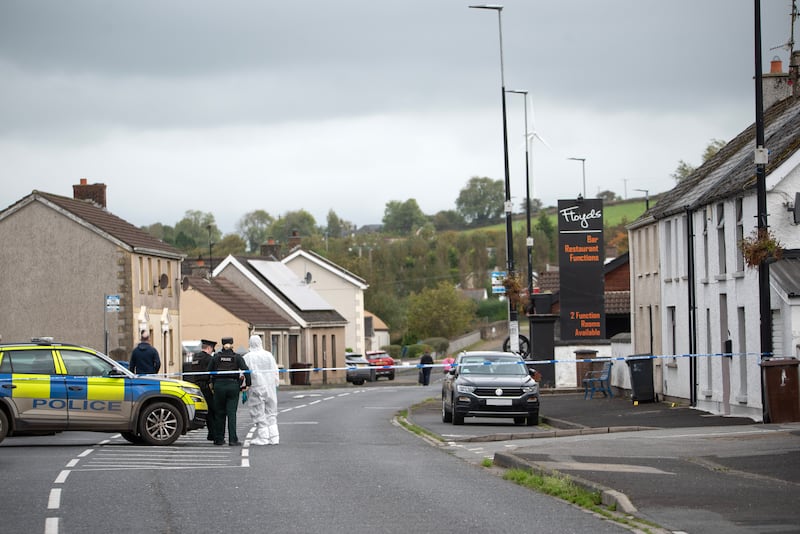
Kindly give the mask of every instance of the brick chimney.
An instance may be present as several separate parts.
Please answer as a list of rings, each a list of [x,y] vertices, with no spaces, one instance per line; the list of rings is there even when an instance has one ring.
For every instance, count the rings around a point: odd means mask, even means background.
[[[263,257],[270,258],[270,257],[276,260],[280,259],[280,244],[270,237],[267,242],[261,245],[260,250],[260,255]]]
[[[107,208],[106,195],[106,184],[99,183],[93,184],[88,184],[86,178],[81,178],[79,185],[73,185],[73,198],[79,200],[90,200],[97,204],[103,208]]]
[[[290,250],[293,250],[301,244],[301,238],[297,230],[293,230],[288,240],[288,245]]]

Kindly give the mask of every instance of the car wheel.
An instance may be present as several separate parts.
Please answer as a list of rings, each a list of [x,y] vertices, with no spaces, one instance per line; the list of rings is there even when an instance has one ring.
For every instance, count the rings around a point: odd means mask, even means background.
[[[539,422],[539,416],[538,412],[534,414],[529,414],[529,415],[526,422],[528,427],[529,426],[537,426]]]
[[[363,385],[365,381],[363,380],[365,379],[355,379],[357,380],[353,380],[353,384],[357,386]]]
[[[513,419],[515,424],[517,425],[521,425],[525,423],[526,419],[526,417],[522,416],[518,417],[514,417]]]
[[[159,402],[148,406],[141,412],[139,422],[139,433],[144,442],[150,445],[169,445],[175,442],[182,433],[183,429],[183,419],[178,409],[169,403]]]
[[[8,420],[6,416],[4,411],[0,410],[0,442],[2,442],[7,435],[8,431]]]
[[[395,378],[395,374],[393,370],[388,376],[389,381],[390,380],[394,380]]]
[[[448,423],[452,422],[453,416],[453,415],[452,411],[448,410],[446,407],[446,403],[444,397],[442,399],[442,420],[444,423]]]
[[[145,443],[143,439],[140,435],[133,432],[122,432],[121,434],[124,439],[133,444],[141,445]]]

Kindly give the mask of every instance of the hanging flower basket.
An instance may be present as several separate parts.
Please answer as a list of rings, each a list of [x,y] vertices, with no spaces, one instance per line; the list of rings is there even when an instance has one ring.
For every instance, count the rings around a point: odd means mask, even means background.
[[[521,275],[518,274],[513,276],[508,276],[502,280],[506,293],[506,298],[513,304],[515,309],[520,310],[525,310],[529,299],[527,292],[527,287],[523,282]]]
[[[749,268],[758,268],[763,261],[772,262],[781,259],[783,255],[783,246],[769,229],[755,229],[749,237],[745,237],[740,243],[740,247],[746,263]]]

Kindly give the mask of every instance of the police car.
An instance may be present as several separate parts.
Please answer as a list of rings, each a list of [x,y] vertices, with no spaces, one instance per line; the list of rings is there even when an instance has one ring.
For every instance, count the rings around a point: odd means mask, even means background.
[[[208,408],[201,391],[196,385],[185,381],[151,376],[135,375],[105,355],[92,349],[76,345],[55,343],[50,338],[37,338],[26,344],[0,344],[0,441],[9,436],[27,434],[43,434],[64,431],[120,432],[127,441],[152,445],[170,445],[181,435],[204,426]]]

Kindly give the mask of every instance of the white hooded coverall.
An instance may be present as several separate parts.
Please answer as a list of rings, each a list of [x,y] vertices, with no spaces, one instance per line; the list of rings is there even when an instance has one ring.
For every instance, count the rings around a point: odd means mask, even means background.
[[[251,418],[256,427],[255,437],[249,442],[253,445],[275,445],[279,443],[279,435],[277,421],[277,402],[278,368],[274,357],[270,352],[263,349],[262,341],[260,336],[254,335],[249,338],[249,352],[244,355],[244,359],[251,372],[251,378],[252,382],[248,392],[247,404]]]

